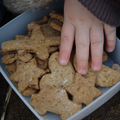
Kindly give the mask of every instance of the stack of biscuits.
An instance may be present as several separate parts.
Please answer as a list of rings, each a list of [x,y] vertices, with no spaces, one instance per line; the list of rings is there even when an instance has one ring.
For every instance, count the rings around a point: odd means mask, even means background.
[[[113,69],[103,65],[101,70],[96,72],[91,69],[91,62],[89,59],[89,66],[87,74],[83,76],[77,73],[76,66],[76,59],[75,48],[73,47],[71,58],[67,65],[62,66],[59,62],[59,48],[61,39],[60,34],[61,36],[61,31],[64,19],[63,14],[55,11],[52,11],[49,15],[49,17],[45,16],[42,20],[34,21],[28,25],[28,35],[16,35],[14,40],[10,40],[2,43],[2,49],[0,53],[4,55],[2,58],[2,62],[6,64],[6,68],[10,74],[9,79],[15,83],[16,87],[20,93],[24,96],[31,96],[30,105],[34,107],[34,108],[38,114],[42,115],[46,114],[47,111],[55,113],[60,115],[61,119],[65,120],[76,113],[82,109],[82,104],[86,105],[90,104],[93,100],[103,93],[96,87],[98,86],[103,87],[107,87],[115,85],[116,83],[120,81],[120,70],[117,64],[113,65]],[[103,62],[107,61],[107,54],[103,51]],[[68,98],[70,94],[73,98]]]

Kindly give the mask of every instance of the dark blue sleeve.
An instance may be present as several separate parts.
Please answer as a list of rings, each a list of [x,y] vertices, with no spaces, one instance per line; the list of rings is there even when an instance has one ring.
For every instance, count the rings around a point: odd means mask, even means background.
[[[83,5],[84,6],[99,19],[104,22],[112,26],[116,26],[116,27],[120,26],[120,0],[79,0]]]

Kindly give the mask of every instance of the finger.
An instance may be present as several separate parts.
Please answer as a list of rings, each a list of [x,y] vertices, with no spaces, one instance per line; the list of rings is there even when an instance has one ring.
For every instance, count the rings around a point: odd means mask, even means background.
[[[61,43],[60,47],[59,60],[60,64],[65,65],[67,64],[70,58],[70,56],[73,44],[74,38],[74,29],[75,31],[74,26],[67,22],[64,22],[61,35]]]
[[[76,31],[76,53],[77,65],[77,69],[78,73],[79,73],[83,75],[87,73],[88,67],[88,63],[89,49],[89,29],[87,29],[77,28]]]
[[[113,27],[109,25],[105,24],[104,27],[105,34],[106,38],[106,49],[108,52],[112,52],[114,50],[116,41],[116,27]]]
[[[91,66],[94,71],[99,71],[101,69],[102,63],[103,48],[103,39],[104,41],[103,32],[103,26],[102,25],[98,26],[96,28],[96,26],[91,28],[90,33],[91,48],[91,55],[92,61]]]

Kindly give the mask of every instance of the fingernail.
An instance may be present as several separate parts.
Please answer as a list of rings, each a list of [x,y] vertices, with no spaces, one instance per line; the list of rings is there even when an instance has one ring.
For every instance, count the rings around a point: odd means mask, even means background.
[[[112,52],[113,50],[113,48],[108,47],[107,50],[108,52]]]
[[[92,69],[95,71],[99,71],[100,69],[98,65],[97,64],[93,64],[95,65],[92,65]]]
[[[86,74],[86,70],[84,69],[80,69],[78,72],[79,74],[84,75]]]
[[[60,64],[65,65],[67,64],[67,60],[65,58],[61,58],[60,60]]]

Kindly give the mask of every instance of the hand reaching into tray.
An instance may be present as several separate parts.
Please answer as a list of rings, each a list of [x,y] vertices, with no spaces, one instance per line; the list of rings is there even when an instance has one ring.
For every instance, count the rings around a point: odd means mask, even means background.
[[[104,32],[105,32],[106,40],[106,49],[108,52],[112,52],[113,51],[115,47],[116,35],[116,27],[113,27],[103,22],[96,17],[89,11],[77,0],[67,0],[65,1],[64,12],[64,22],[61,35],[61,44],[59,58],[59,62],[63,65],[67,64],[69,60],[73,44],[75,38],[76,49],[77,67],[78,74],[79,73],[83,75],[87,73],[88,67],[89,50],[91,50],[91,66],[94,71],[98,71],[101,69],[102,63],[103,48],[104,40]]]

